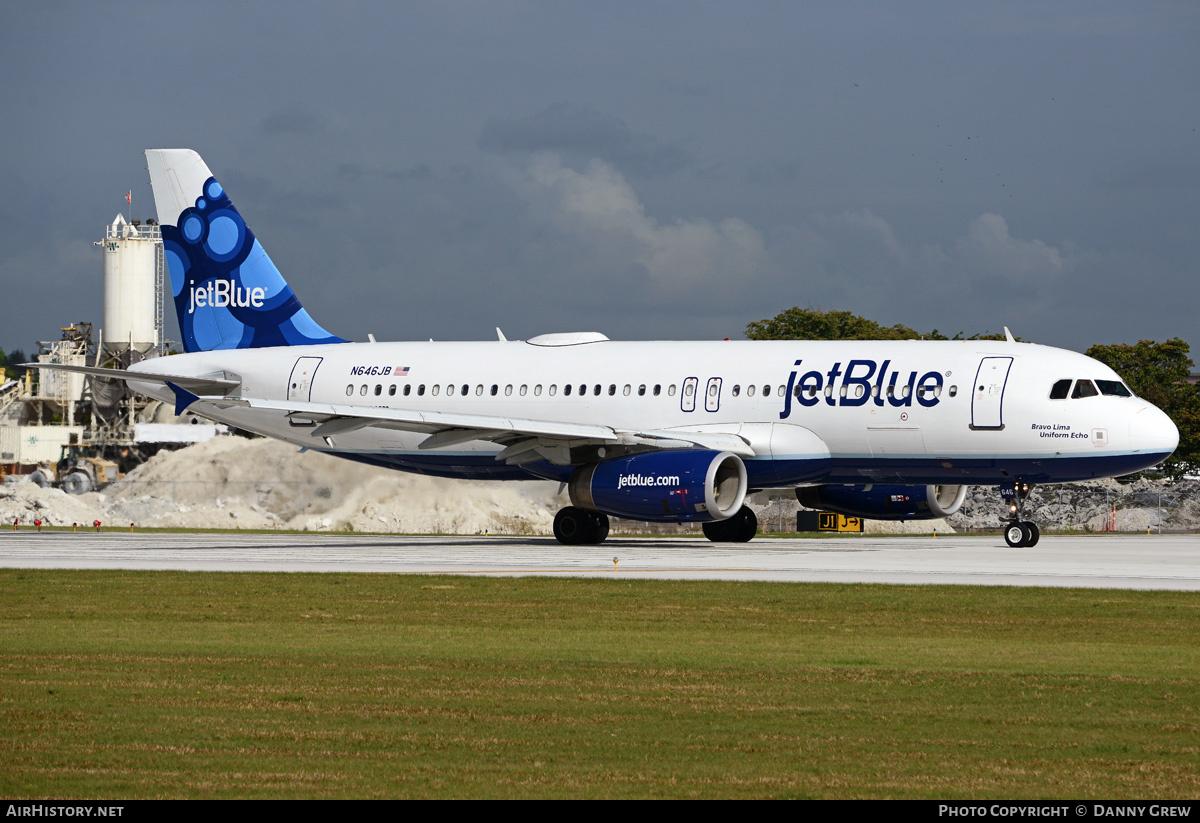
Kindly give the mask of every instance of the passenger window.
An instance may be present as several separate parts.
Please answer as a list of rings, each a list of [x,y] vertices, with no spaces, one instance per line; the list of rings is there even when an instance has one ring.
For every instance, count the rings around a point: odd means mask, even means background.
[[[596,397],[600,395],[602,391],[602,386],[599,384],[595,384],[593,393]]]
[[[769,385],[764,385],[762,389],[762,397],[766,397],[770,396],[771,390]]]
[[[833,388],[832,384],[825,386],[824,391],[824,396],[827,398],[831,398],[833,394]],[[889,394],[890,392],[890,387],[889,388]]]
[[[366,395],[368,390],[368,386],[366,384],[362,384],[360,388],[360,395],[364,396]]]
[[[747,388],[747,397],[755,397],[756,388],[754,385],[749,385]]]
[[[521,384],[519,392],[520,396],[526,396],[528,387],[527,388],[527,384]]]
[[[396,396],[397,386],[393,384],[389,386],[389,390],[388,392],[389,396]]]
[[[505,396],[511,396],[513,388],[513,386],[511,385],[506,385],[505,390]]]
[[[659,384],[654,385],[653,394],[654,396],[658,396],[660,395],[661,385]]]
[[[907,398],[911,395],[912,387],[909,385],[905,385],[902,390],[902,397]]]
[[[438,396],[441,387],[437,384],[433,384],[431,387],[431,392],[432,396]]]
[[[684,386],[684,394],[689,397],[693,395],[694,388],[693,384],[689,383]]]
[[[672,397],[675,396],[676,390],[676,385],[672,384],[668,386],[668,396]]]
[[[871,391],[872,397],[879,397],[879,388],[878,384],[873,385]]]
[[[573,388],[572,384],[566,384],[564,387],[564,395],[569,396],[572,392]]]
[[[644,396],[646,392],[646,384],[641,384],[638,389],[638,396]]]
[[[708,393],[709,397],[716,397],[718,390],[718,385],[714,383],[710,385],[708,389]]]
[[[453,396],[455,392],[455,387],[452,383],[447,386],[446,392],[447,396]]]
[[[1054,383],[1049,394],[1049,398],[1057,400],[1064,399],[1068,397],[1072,381],[1069,379],[1063,379]]]
[[[346,395],[348,396],[352,396],[354,388],[352,384],[351,384],[347,386]]]
[[[616,385],[611,383],[609,387],[608,394],[611,396],[615,395],[616,391]],[[625,388],[625,394],[629,394],[629,388],[627,385]]]
[[[579,388],[579,395],[586,395],[587,391],[586,384],[581,384]]]
[[[632,388],[630,385],[626,384],[623,389],[623,395],[628,396],[631,394]]]
[[[462,384],[460,394],[463,396],[467,396],[469,393],[469,384]]]
[[[737,398],[740,394],[740,385],[735,384],[732,389],[732,396]]]
[[[1078,380],[1075,385],[1075,388],[1072,394],[1072,399],[1076,399],[1097,396],[1098,392],[1090,380]]]
[[[793,391],[794,397],[799,398],[802,392],[802,387],[799,385],[795,385]]]
[[[482,396],[484,389],[483,384],[478,384],[476,387],[475,394],[478,396]]]
[[[374,396],[380,396],[382,393],[382,384],[376,384],[374,391]]]
[[[417,394],[419,396],[423,396],[425,392],[425,385],[421,383],[418,387]]]
[[[536,384],[534,388],[534,396],[540,396],[542,392],[542,388],[541,384]]]
[[[839,390],[840,397],[843,398],[847,397],[848,391],[848,387],[843,384]]]
[[[493,384],[490,388],[490,395],[495,397],[498,393],[498,384]]]
[[[952,385],[949,390],[949,396],[952,398],[956,396],[957,392],[957,385]]]
[[[411,392],[411,384],[405,384],[403,391],[403,396],[409,396]]]
[[[552,384],[549,388],[548,394],[553,397],[556,393],[556,384]]]

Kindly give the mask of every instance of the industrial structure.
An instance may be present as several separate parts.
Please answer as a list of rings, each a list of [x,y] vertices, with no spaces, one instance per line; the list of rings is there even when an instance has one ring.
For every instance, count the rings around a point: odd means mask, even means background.
[[[0,475],[30,474],[36,482],[57,484],[76,494],[113,480],[118,472],[97,470],[97,462],[114,463],[125,472],[162,448],[206,440],[227,429],[191,418],[177,418],[165,404],[134,395],[122,381],[110,381],[62,371],[29,369],[20,378],[0,374]],[[60,328],[60,339],[38,342],[37,361],[124,369],[136,361],[167,354],[164,320],[166,270],[160,231],[154,220],[128,220],[119,213],[94,245],[103,249],[103,325],[97,332],[92,322],[78,322]],[[90,474],[90,482],[83,482],[80,473]]]

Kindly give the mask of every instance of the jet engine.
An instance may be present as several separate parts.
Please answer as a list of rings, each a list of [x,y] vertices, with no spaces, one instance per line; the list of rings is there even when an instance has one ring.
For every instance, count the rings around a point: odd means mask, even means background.
[[[874,484],[870,485],[830,485],[796,488],[796,497],[806,507],[869,519],[890,520],[919,520],[941,518],[956,513],[963,504],[967,490],[966,485],[931,485],[923,486]]]
[[[736,514],[742,506],[747,490],[746,466],[738,456],[729,452],[685,449],[643,453],[582,466],[574,471],[568,485],[572,505],[580,508],[637,520],[675,522],[703,522],[724,520]]]

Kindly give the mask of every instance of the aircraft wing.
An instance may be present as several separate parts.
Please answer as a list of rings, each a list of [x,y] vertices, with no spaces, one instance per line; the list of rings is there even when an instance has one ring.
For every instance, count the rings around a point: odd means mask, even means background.
[[[293,420],[312,421],[311,437],[328,438],[369,427],[385,428],[429,434],[417,448],[432,449],[475,440],[493,441],[505,446],[497,458],[513,465],[545,459],[562,464],[570,447],[592,444],[636,446],[652,449],[704,448],[733,452],[741,456],[754,456],[755,452],[742,437],[731,433],[652,430],[626,430],[600,425],[424,410],[415,410],[233,397],[199,397],[189,392],[176,390],[178,405],[202,413],[204,406],[220,409],[237,407],[281,411]]]

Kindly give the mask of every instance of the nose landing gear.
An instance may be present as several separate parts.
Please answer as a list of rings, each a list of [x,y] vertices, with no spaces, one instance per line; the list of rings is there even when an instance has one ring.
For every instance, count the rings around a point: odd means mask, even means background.
[[[1001,487],[1002,497],[1009,501],[1009,507],[1010,519],[1004,530],[1004,534],[1007,545],[1011,547],[1034,547],[1040,539],[1040,530],[1034,522],[1022,520],[1022,505],[1032,489],[1032,485],[1017,480],[1011,487]]]

